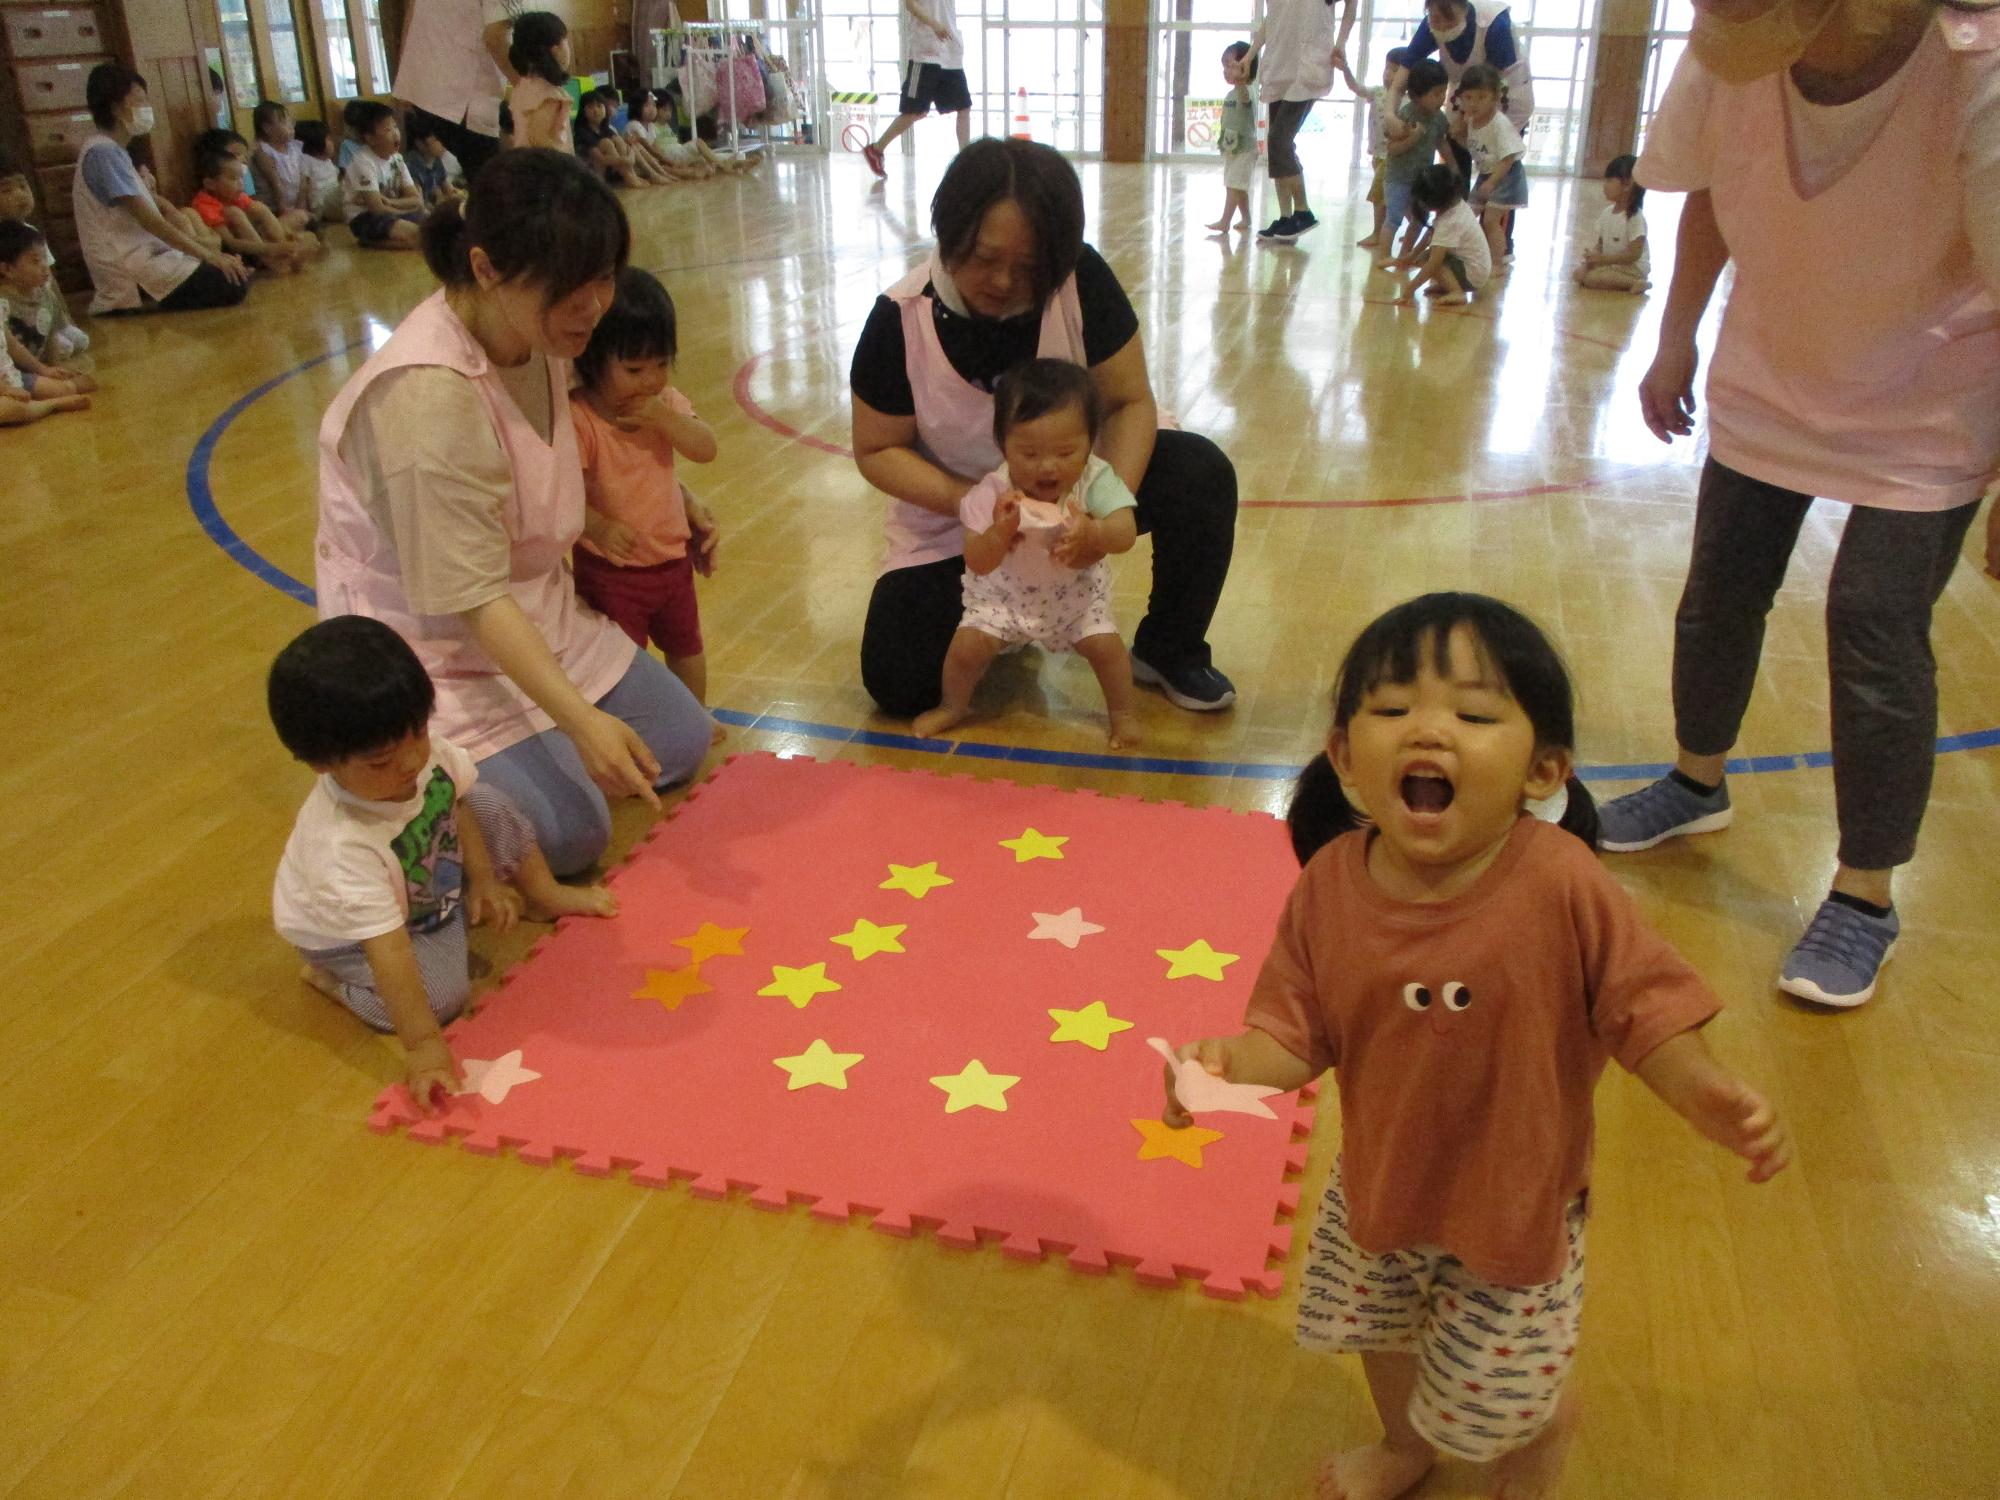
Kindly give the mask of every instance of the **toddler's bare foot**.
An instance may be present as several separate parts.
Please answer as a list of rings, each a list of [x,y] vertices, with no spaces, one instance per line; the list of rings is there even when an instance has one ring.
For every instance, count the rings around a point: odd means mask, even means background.
[[[1495,1500],[1542,1500],[1554,1494],[1576,1430],[1578,1409],[1574,1395],[1566,1391],[1560,1399],[1554,1419],[1530,1443],[1504,1456],[1495,1466]]]
[[[1651,285],[1650,281],[1641,281],[1632,285],[1629,289],[1630,293],[1634,295],[1642,295],[1649,290]]]
[[[1416,1486],[1433,1467],[1433,1457],[1427,1452],[1404,1452],[1380,1443],[1333,1455],[1322,1462],[1315,1474],[1315,1500],[1394,1500]]]
[[[728,738],[728,732],[726,727],[720,720],[712,720],[711,737],[711,745],[719,745]]]
[[[50,399],[45,402],[31,403],[31,406],[41,407],[44,413],[56,413],[87,410],[93,405],[89,395],[75,394],[68,396]]]
[[[1356,242],[1356,247],[1373,249],[1379,245],[1379,239],[1376,235],[1372,234]]]
[[[1204,227],[1213,232],[1222,233],[1227,231],[1230,226],[1230,220],[1226,218],[1220,221],[1208,224]]]
[[[524,914],[528,919],[541,922],[554,921],[565,915],[608,917],[616,915],[619,909],[618,897],[608,888],[601,885],[568,886],[553,882],[553,889],[541,899],[526,903]]]
[[[1446,289],[1440,285],[1433,283],[1424,288],[1423,295],[1430,298],[1440,298],[1446,295]]]
[[[962,721],[967,716],[967,710],[946,705],[941,706],[918,716],[913,720],[912,729],[917,736],[925,738],[934,737],[950,729]]]
[[[1469,305],[1471,298],[1463,293],[1452,293],[1448,294],[1440,293],[1437,298],[1437,306],[1460,306]]]
[[[1142,735],[1138,714],[1130,712],[1109,714],[1108,746],[1112,749],[1122,749],[1135,747],[1141,743]]]
[[[306,984],[336,1003],[341,1003],[340,982],[332,972],[321,966],[307,962],[302,966],[299,977]]]

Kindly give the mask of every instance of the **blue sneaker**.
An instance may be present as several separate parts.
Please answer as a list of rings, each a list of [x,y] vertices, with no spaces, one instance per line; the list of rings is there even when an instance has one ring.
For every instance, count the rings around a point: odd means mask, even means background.
[[[1599,848],[1607,852],[1637,852],[1677,836],[1717,831],[1728,826],[1733,816],[1726,782],[1705,798],[1669,775],[1646,787],[1606,803],[1599,810],[1600,831]]]
[[[1298,233],[1293,216],[1282,216],[1257,232],[1257,240],[1268,242],[1290,242],[1296,238]]]
[[[1785,993],[1826,1006],[1849,1008],[1861,1006],[1873,996],[1881,968],[1895,952],[1900,923],[1893,909],[1883,919],[1833,900],[1822,901],[1809,927],[1783,963],[1778,988]]]
[[[1195,712],[1212,712],[1226,708],[1234,702],[1236,695],[1232,682],[1221,672],[1205,661],[1191,661],[1166,669],[1156,668],[1133,651],[1131,665],[1135,683],[1158,687],[1165,696],[1178,707]]]

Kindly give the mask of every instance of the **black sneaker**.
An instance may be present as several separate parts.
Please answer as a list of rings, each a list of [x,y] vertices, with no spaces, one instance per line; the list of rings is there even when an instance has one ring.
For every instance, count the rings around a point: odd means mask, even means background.
[[[1277,219],[1258,232],[1257,237],[1259,241],[1275,241],[1288,242],[1296,237],[1295,220],[1290,216],[1284,216]]]
[[[1318,226],[1320,222],[1309,209],[1293,215],[1291,220],[1293,232],[1290,238],[1295,239]]]
[[[1228,707],[1235,701],[1236,693],[1230,680],[1210,664],[1192,661],[1164,671],[1149,664],[1135,652],[1130,656],[1134,680],[1141,684],[1159,687],[1169,701],[1184,709],[1197,712],[1214,712]]]

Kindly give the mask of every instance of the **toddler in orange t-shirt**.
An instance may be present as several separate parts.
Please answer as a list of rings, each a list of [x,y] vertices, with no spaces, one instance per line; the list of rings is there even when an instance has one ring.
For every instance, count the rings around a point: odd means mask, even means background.
[[[1358,1352],[1385,1432],[1382,1441],[1328,1458],[1318,1492],[1359,1500],[1389,1500],[1418,1484],[1441,1451],[1474,1462],[1502,1460],[1501,1493],[1537,1497],[1553,1490],[1576,1422],[1564,1385],[1577,1350],[1595,1083],[1614,1057],[1705,1136],[1746,1158],[1760,1183],[1788,1164],[1789,1138],[1771,1105],[1710,1053],[1698,1030],[1720,1007],[1703,981],[1644,920],[1580,838],[1525,814],[1524,806],[1565,793],[1587,812],[1587,794],[1570,777],[1574,737],[1571,686],[1560,658],[1536,626],[1507,605],[1475,594],[1428,594],[1391,610],[1363,631],[1340,669],[1328,754],[1303,776],[1289,816],[1304,868],[1252,993],[1242,1034],[1184,1045],[1167,1077],[1166,1124],[1188,1126],[1175,1072],[1194,1066],[1233,1082],[1292,1091],[1330,1069],[1338,1080],[1343,1148],[1324,1195],[1303,1271],[1297,1337],[1310,1348]]]
[[[645,648],[649,639],[661,647],[668,665],[699,701],[706,703],[706,668],[693,574],[713,575],[719,536],[715,518],[675,477],[676,455],[703,464],[716,457],[717,439],[669,379],[677,350],[676,314],[671,298],[656,277],[630,266],[618,276],[615,297],[576,366],[581,385],[571,399],[588,508],[584,533],[574,554],[578,593]]]

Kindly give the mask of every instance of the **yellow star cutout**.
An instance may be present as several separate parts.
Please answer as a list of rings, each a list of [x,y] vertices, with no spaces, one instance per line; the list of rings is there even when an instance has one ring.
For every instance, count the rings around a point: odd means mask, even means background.
[[[1001,846],[1013,850],[1017,864],[1040,858],[1063,859],[1062,846],[1068,842],[1067,836],[1047,836],[1031,826],[1016,838],[1000,841]]]
[[[888,867],[891,873],[890,878],[880,884],[879,889],[904,891],[919,900],[932,889],[954,883],[952,878],[941,875],[938,871],[938,862],[932,861],[921,865],[909,866],[892,863]]]
[[[908,924],[879,925],[865,919],[857,919],[856,925],[849,932],[830,938],[831,942],[848,948],[856,960],[864,960],[878,953],[902,954],[906,951],[899,940]]]
[[[797,1008],[804,1009],[816,995],[842,990],[842,985],[826,977],[824,961],[800,968],[773,965],[772,982],[758,991],[759,996],[783,997]]]
[[[1224,979],[1224,968],[1240,960],[1240,955],[1219,952],[1211,947],[1205,939],[1197,939],[1194,943],[1180,950],[1155,950],[1159,956],[1169,961],[1168,980],[1195,976],[1217,981]]]
[[[821,1085],[842,1090],[847,1088],[846,1071],[864,1058],[863,1053],[834,1053],[824,1039],[815,1039],[803,1054],[774,1059],[774,1064],[789,1073],[788,1092],[815,1085]]]
[[[1110,1016],[1104,1001],[1094,1001],[1079,1010],[1049,1009],[1048,1014],[1059,1024],[1049,1039],[1053,1042],[1079,1042],[1101,1052],[1106,1050],[1110,1036],[1132,1028],[1135,1023]]]
[[[934,1076],[929,1081],[948,1095],[945,1113],[952,1114],[974,1106],[1005,1112],[1007,1107],[1004,1095],[1008,1089],[1019,1081],[1018,1075],[998,1075],[988,1072],[983,1063],[975,1058],[959,1074]]]
[[[676,1010],[685,999],[691,996],[711,992],[713,987],[701,979],[698,964],[679,969],[647,969],[645,984],[633,993],[631,998],[657,1000],[669,1011]]]
[[[1143,1137],[1138,1156],[1140,1161],[1171,1158],[1196,1168],[1202,1167],[1202,1147],[1223,1138],[1223,1132],[1198,1126],[1190,1126],[1176,1131],[1157,1119],[1132,1119],[1131,1123]]]
[[[713,956],[739,956],[743,955],[742,940],[750,929],[745,927],[728,930],[705,920],[698,932],[671,940],[674,945],[688,949],[693,963],[698,964]]]

